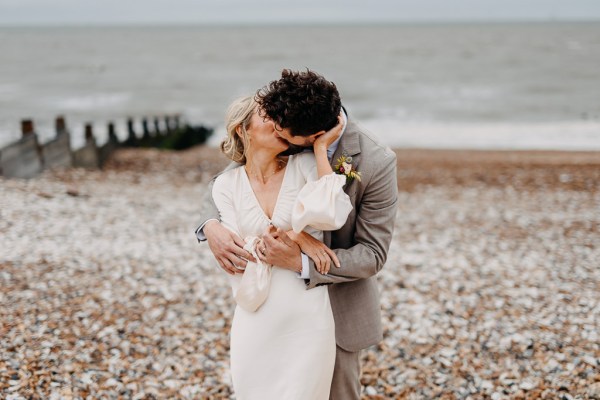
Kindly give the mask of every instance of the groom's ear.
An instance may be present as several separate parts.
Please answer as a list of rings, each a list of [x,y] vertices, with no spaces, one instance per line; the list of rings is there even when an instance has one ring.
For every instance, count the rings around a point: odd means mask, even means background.
[[[326,133],[326,132],[327,131],[323,130],[309,136],[311,138],[311,142],[314,142],[317,138]]]

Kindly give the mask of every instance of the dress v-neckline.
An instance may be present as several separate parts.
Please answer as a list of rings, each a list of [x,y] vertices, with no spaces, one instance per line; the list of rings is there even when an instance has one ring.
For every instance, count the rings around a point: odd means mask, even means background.
[[[271,224],[276,214],[280,201],[280,197],[285,183],[288,170],[289,162],[293,156],[289,156],[288,161],[284,169],[284,175],[282,179],[281,184],[277,196],[276,201],[271,218],[269,218],[258,199],[254,190],[252,186],[247,172],[244,165],[241,167],[247,184],[252,194],[252,197],[264,218],[268,220]]]

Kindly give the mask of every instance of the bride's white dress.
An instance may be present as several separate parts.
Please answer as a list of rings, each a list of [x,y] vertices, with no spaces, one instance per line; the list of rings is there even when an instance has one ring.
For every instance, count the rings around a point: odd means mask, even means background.
[[[304,280],[294,272],[273,266],[268,297],[256,312],[249,312],[239,306],[235,309],[231,331],[231,374],[236,398],[240,400],[297,399],[309,400],[328,399],[334,366],[336,349],[334,322],[326,285],[306,291]],[[261,235],[270,223],[285,230],[306,226],[304,230],[321,240],[322,232],[315,229],[336,229],[343,225],[351,208],[349,200],[342,188],[346,177],[333,174],[317,179],[316,163],[313,153],[302,153],[289,157],[272,219],[268,218],[261,208],[253,191],[244,168],[240,167],[225,172],[216,179],[213,188],[213,198],[219,210],[222,223],[244,238]],[[241,282],[241,275],[230,276],[234,294]]]

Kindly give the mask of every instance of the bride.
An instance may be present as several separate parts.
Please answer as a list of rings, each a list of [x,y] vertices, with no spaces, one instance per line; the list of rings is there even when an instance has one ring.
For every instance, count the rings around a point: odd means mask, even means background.
[[[280,155],[290,145],[278,136],[272,121],[262,118],[253,97],[246,97],[233,102],[227,113],[227,137],[221,146],[224,153],[240,165],[221,174],[215,180],[212,193],[222,224],[246,240],[246,249],[255,256],[256,262],[249,262],[244,274],[229,275],[236,304],[231,331],[231,371],[234,390],[238,400],[257,399],[328,399],[336,354],[335,328],[327,287],[323,286],[308,290],[299,275],[301,265],[264,265],[256,255],[267,244],[259,238],[268,230],[278,228],[284,232],[293,230],[298,235],[310,234],[321,242],[323,230],[335,230],[343,225],[352,208],[349,198],[344,192],[345,176],[334,174],[327,158],[327,149],[341,134],[341,124],[319,136],[314,145],[314,151],[287,156]],[[304,240],[302,250],[306,254],[323,253],[324,245],[315,252],[315,241]],[[290,242],[286,235],[281,235],[284,240]]]

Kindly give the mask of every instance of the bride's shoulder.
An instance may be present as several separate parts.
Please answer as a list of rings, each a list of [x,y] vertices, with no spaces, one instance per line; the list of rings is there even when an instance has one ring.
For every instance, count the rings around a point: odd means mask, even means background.
[[[311,151],[305,151],[291,156],[288,162],[298,166],[300,168],[304,168],[312,166],[316,164],[314,153]]]
[[[291,163],[292,167],[296,172],[298,174],[302,176],[307,177],[311,174],[316,167],[316,160],[313,151],[306,151],[301,153],[290,156],[288,163]]]
[[[240,165],[235,167],[227,169],[219,174],[215,179],[214,184],[217,185],[229,185],[236,180],[239,179],[240,171],[242,171],[243,165]]]

